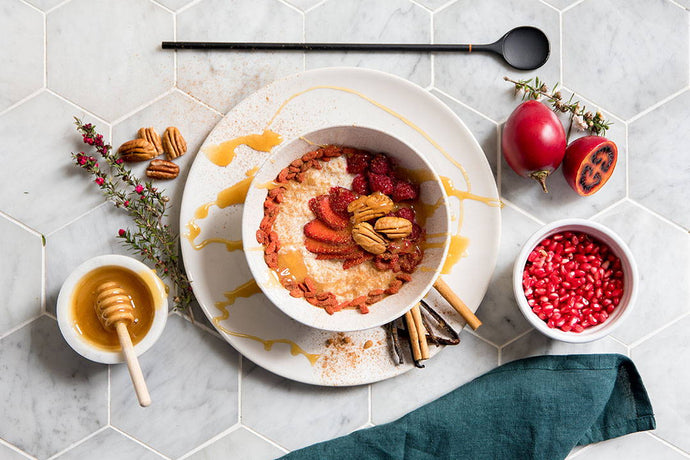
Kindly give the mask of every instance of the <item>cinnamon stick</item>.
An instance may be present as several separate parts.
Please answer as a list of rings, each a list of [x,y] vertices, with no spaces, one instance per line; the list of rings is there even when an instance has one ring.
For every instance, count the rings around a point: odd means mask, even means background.
[[[434,284],[434,288],[438,291],[463,318],[466,322],[475,331],[482,323],[476,316],[442,279],[438,278]]]

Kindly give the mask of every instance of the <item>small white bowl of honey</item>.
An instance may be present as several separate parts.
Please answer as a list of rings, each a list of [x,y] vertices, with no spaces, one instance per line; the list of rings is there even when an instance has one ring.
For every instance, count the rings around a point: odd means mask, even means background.
[[[124,362],[125,360],[116,332],[104,328],[96,312],[95,305],[99,287],[108,282],[116,282],[131,300],[134,318],[127,327],[137,356],[148,350],[161,335],[167,320],[168,310],[166,287],[154,271],[138,260],[123,255],[103,255],[85,261],[70,274],[63,284],[58,297],[56,311],[58,324],[62,334],[67,342],[77,353],[93,361],[108,364]]]

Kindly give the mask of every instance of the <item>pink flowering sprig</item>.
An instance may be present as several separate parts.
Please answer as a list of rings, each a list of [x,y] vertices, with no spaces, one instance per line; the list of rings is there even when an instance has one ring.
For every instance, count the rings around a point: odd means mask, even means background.
[[[109,201],[129,214],[136,226],[136,230],[120,229],[117,235],[129,249],[154,265],[159,275],[173,282],[176,289],[174,300],[176,309],[186,309],[193,299],[191,286],[182,268],[178,254],[178,236],[173,234],[168,224],[162,223],[167,210],[169,199],[148,181],[142,181],[125,166],[121,158],[112,152],[112,146],[103,142],[103,136],[96,132],[95,126],[89,123],[85,124],[75,116],[75,123],[84,143],[93,146],[100,158],[88,155],[84,152],[72,153],[72,157],[77,165],[95,177],[94,181]],[[99,160],[103,162],[105,166],[100,165]]]

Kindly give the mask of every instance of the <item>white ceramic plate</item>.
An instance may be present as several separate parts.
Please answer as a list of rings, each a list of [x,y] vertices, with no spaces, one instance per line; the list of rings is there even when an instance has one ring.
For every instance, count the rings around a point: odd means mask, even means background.
[[[230,111],[208,136],[194,162],[187,179],[181,209],[181,233],[187,233],[187,225],[201,207],[215,200],[219,192],[247,178],[247,172],[259,166],[270,157],[270,153],[258,152],[244,145],[237,148],[234,160],[226,168],[213,164],[204,153],[207,149],[237,137],[261,133],[268,127],[286,140],[326,126],[360,124],[392,134],[425,156],[440,176],[449,178],[457,189],[497,200],[498,195],[494,178],[482,149],[460,119],[439,100],[423,89],[403,79],[377,71],[355,68],[328,68],[303,72],[275,82],[253,94]],[[252,276],[242,250],[228,251],[224,244],[212,243],[197,251],[184,236],[181,245],[186,269],[201,307],[223,337],[248,359],[281,376],[306,383],[335,386],[364,384],[390,378],[413,368],[408,357],[404,365],[394,364],[383,326],[363,331],[341,334],[310,328],[288,317],[272,304],[258,289],[246,288],[247,297],[240,297],[228,305],[226,294],[252,281]],[[500,209],[476,200],[466,199],[461,202],[450,196],[451,227],[453,231],[461,224],[461,235],[470,241],[464,256],[443,278],[473,311],[477,309],[486,291],[495,265],[500,237]],[[223,207],[209,206],[207,217],[196,220],[202,231],[194,243],[213,238],[241,240],[242,205]],[[433,290],[427,298],[458,330],[465,323]],[[432,355],[440,350],[431,346]]]

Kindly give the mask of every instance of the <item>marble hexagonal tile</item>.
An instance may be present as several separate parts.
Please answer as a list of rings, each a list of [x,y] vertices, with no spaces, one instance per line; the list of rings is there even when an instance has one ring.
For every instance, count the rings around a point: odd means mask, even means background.
[[[306,13],[305,24],[306,42],[406,43],[430,43],[430,12],[406,0],[390,0],[383,2],[372,0],[355,0],[350,2],[328,1]],[[334,54],[309,52],[306,56],[306,68],[314,68],[336,66],[352,66],[372,68],[398,75],[424,87],[431,83],[431,60],[429,54],[419,53],[363,53],[351,52]],[[338,21],[328,21],[333,17],[339,17]],[[323,23],[330,23],[330,27],[323,27]]]
[[[55,313],[57,298],[62,284],[70,273],[79,265],[90,258],[107,254],[113,254],[132,255],[117,237],[118,229],[132,227],[130,217],[121,209],[117,209],[109,203],[106,203],[83,215],[68,225],[49,235],[46,239],[46,265],[45,269],[46,299],[46,310],[51,313]],[[98,235],[97,239],[91,235]]]
[[[0,340],[0,391],[4,396],[3,415],[0,419],[0,437],[32,455],[43,458],[51,456],[98,429],[107,423],[107,367],[87,360],[76,354],[66,343],[60,333],[56,322],[47,316],[43,316]]]
[[[579,455],[571,457],[590,460],[608,460],[614,458],[624,458],[627,460],[644,460],[652,458],[674,460],[686,459],[687,457],[647,433],[640,433],[638,432],[587,446]]]
[[[38,8],[43,11],[48,11],[53,8],[64,2],[66,0],[24,0],[28,3]]]
[[[0,246],[0,271],[4,274],[0,282],[0,337],[12,328],[39,315],[41,310],[42,270],[42,237],[31,232],[16,223],[12,222],[0,215],[0,241],[7,243]]]
[[[180,167],[180,173],[176,179],[169,181],[153,181],[160,190],[165,190],[166,195],[170,196],[170,209],[167,216],[167,220],[174,232],[178,232],[179,226],[179,213],[182,194],[189,169],[196,156],[201,145],[209,132],[220,119],[220,115],[179,90],[175,90],[147,107],[120,122],[113,127],[113,145],[117,147],[126,141],[137,137],[138,129],[144,127],[154,127],[158,133],[162,136],[167,126],[176,126],[187,142],[187,153],[173,161]],[[139,164],[131,164],[132,171],[140,177],[145,177],[145,172],[148,162],[143,162]]]
[[[102,202],[102,198],[87,174],[73,165],[70,152],[78,152],[85,147],[74,127],[73,115],[84,119],[84,111],[45,91],[0,116],[0,155],[4,162],[0,178],[2,189],[0,196],[0,210],[43,234],[49,233]],[[108,133],[108,126],[96,121],[101,132]]]
[[[111,428],[106,428],[83,442],[65,452],[56,458],[60,460],[80,460],[93,458],[96,451],[98,459],[103,460],[116,460],[120,459],[137,460],[161,460],[162,457],[138,443],[130,439]]]
[[[3,2],[0,8],[0,28],[3,32],[3,45],[0,49],[0,60],[3,64],[0,68],[0,112],[43,86],[44,80],[44,73],[43,52],[44,48],[43,15],[34,9],[18,1],[16,2]]]
[[[448,346],[430,360],[426,361],[424,369],[413,369],[397,377],[373,384],[371,392],[372,423],[379,424],[390,422],[421,406],[438,398],[495,367],[498,361],[497,349],[468,332],[460,334],[461,343],[455,346]]]
[[[303,53],[283,52],[226,51],[206,52],[189,52],[177,51],[177,84],[179,88],[224,113],[250,94],[274,80],[303,70]],[[282,3],[270,0],[241,0],[230,2],[219,0],[204,0],[177,14],[177,40],[263,42],[298,42],[303,40],[303,20],[300,12]]]
[[[638,297],[631,315],[612,334],[627,344],[631,345],[679,317],[690,312],[690,265],[687,258],[690,253],[690,237],[688,233],[663,221],[643,208],[629,202],[623,202],[595,219],[614,230],[629,246],[637,263],[639,275]]]
[[[618,151],[617,163],[613,172],[607,183],[596,193],[587,197],[581,197],[567,184],[561,166],[546,179],[549,194],[544,193],[540,186],[533,179],[520,176],[509,167],[502,154],[500,158],[501,166],[501,195],[513,203],[545,222],[574,217],[588,218],[626,197],[626,169],[627,159],[626,124],[609,113],[602,111],[605,119],[612,123],[605,136],[616,144]],[[579,101],[590,111],[594,113],[600,108],[575,94],[574,100]],[[570,142],[586,134],[573,127],[571,131]],[[569,127],[569,118],[561,113],[560,118],[567,134]],[[568,100],[571,93],[562,89],[564,100]],[[519,98],[515,98],[515,106],[519,105]]]
[[[463,122],[471,132],[480,145],[491,167],[494,177],[497,177],[498,136],[498,129],[496,124],[460,103],[445,95],[436,90],[432,90],[432,93],[448,106]]]
[[[476,313],[483,323],[476,333],[490,342],[500,346],[532,328],[519,309],[514,296],[512,280],[513,264],[524,243],[540,226],[533,220],[511,207],[507,206],[502,209],[502,234],[498,260],[486,294]]]
[[[690,228],[690,201],[681,197],[687,197],[690,193],[690,166],[687,161],[687,155],[681,146],[690,144],[690,134],[686,128],[690,122],[690,113],[688,109],[690,102],[690,91],[686,91],[630,124],[629,129],[629,151],[630,197],[686,228]],[[671,137],[664,133],[672,133]]]
[[[139,359],[152,399],[152,405],[144,409],[138,405],[126,366],[122,364],[111,366],[111,424],[167,456],[178,457],[238,423],[238,354],[224,341],[202,330],[176,314],[171,314],[161,339]]]
[[[285,379],[260,368],[247,360],[243,360],[242,397],[242,411],[241,418],[243,424],[290,450],[301,448],[312,444],[346,434],[364,425],[368,418],[368,390],[366,386],[352,387],[317,387]]]
[[[558,355],[581,354],[606,353],[615,353],[627,355],[627,347],[610,337],[606,337],[593,342],[583,343],[568,343],[550,339],[536,330],[533,330],[501,349],[500,364],[504,364],[519,359],[541,355]]]
[[[187,460],[215,460],[221,458],[242,458],[254,460],[268,460],[277,458],[285,454],[284,451],[244,428],[240,427],[223,437],[190,456]]]
[[[434,59],[434,87],[467,104],[496,121],[505,120],[516,105],[511,96],[513,88],[503,80],[504,75],[517,79],[530,78],[536,75],[552,84],[560,80],[560,46],[559,13],[552,8],[535,0],[487,0],[480,2],[468,0],[460,0],[434,13],[434,43],[491,43],[503,36],[511,28],[527,24],[533,25],[543,30],[551,42],[551,55],[546,64],[534,72],[515,70],[496,56],[482,53],[462,54],[437,54]]]
[[[619,116],[627,119],[686,86],[688,82],[688,14],[672,2],[664,0],[616,0],[605,2],[586,0],[563,13],[563,81],[565,86],[584,95]],[[659,52],[659,46],[662,42],[665,49],[673,50],[673,58],[669,59],[667,54]]]
[[[690,362],[690,347],[687,340],[687,331],[690,326],[690,315],[686,315],[684,318],[666,328],[631,350],[631,355],[639,370],[649,394],[657,421],[657,428],[655,432],[658,436],[685,451],[690,451],[690,439],[687,435],[690,430],[690,400],[687,396],[687,389],[690,385],[690,367],[678,364]],[[688,301],[688,296],[677,298],[680,303],[684,300],[687,307]],[[659,307],[666,306],[662,302]]]
[[[105,1],[73,0],[50,12],[47,17],[47,63],[48,87],[90,111],[110,121],[119,117],[162,94],[173,85],[173,54],[160,48],[161,41],[173,39],[173,15],[151,1],[122,0],[114,3]],[[65,24],[75,24],[75,27],[65,27]]]

